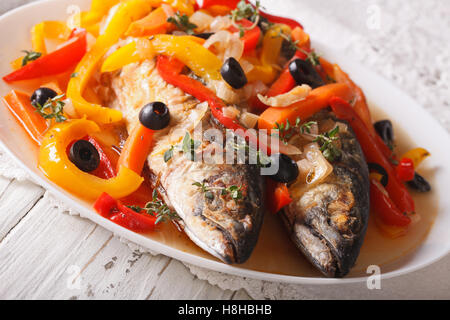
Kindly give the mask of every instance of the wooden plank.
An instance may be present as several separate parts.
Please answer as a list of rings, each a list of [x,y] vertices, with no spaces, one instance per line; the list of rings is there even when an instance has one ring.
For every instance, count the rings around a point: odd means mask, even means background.
[[[200,280],[190,273],[186,267],[180,262],[172,259],[157,280],[155,288],[152,291],[147,298],[153,300],[157,299],[186,300],[202,299],[207,300],[217,300],[222,299],[229,300],[234,293],[229,290],[224,291],[216,286],[212,286],[206,281]]]
[[[6,181],[2,179],[0,183],[0,242],[27,213],[44,194],[44,190],[40,187],[30,182],[23,182],[15,180],[6,184]]]
[[[0,298],[5,299],[165,299],[230,299],[234,293],[230,291],[225,291],[196,278],[179,262],[163,256],[156,257],[136,251],[131,251],[127,245],[121,242],[108,231],[84,219],[60,213],[44,200],[40,200],[36,205],[4,239],[0,245]]]

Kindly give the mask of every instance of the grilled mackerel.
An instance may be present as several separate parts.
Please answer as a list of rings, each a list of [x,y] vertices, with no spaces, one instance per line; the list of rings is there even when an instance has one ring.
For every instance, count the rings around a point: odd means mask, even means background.
[[[364,239],[368,223],[370,208],[368,167],[359,143],[350,127],[346,124],[336,119],[329,113],[322,113],[314,119],[320,122],[329,121],[339,123],[348,128],[345,132],[340,132],[339,137],[341,152],[340,158],[332,164],[334,172],[323,181],[316,185],[305,187],[304,183],[293,184],[289,189],[294,201],[282,211],[281,215],[288,232],[292,240],[310,262],[327,277],[343,277],[348,273],[355,263]]]
[[[180,151],[179,147],[187,133],[194,139],[194,130],[201,126],[201,131],[215,128],[222,130],[211,117],[208,105],[197,100],[165,82],[158,74],[154,60],[124,67],[119,73],[105,75],[102,79],[103,87],[107,89],[103,94],[110,107],[122,110],[129,132],[138,122],[138,115],[141,108],[149,102],[160,101],[167,105],[171,114],[171,123],[167,128],[156,134],[155,138],[156,144],[148,158],[148,164],[152,177],[152,182],[158,190],[169,207],[176,211],[181,220],[180,224],[191,240],[204,250],[228,264],[245,262],[250,256],[256,244],[263,220],[263,204],[264,184],[257,167],[243,164],[220,164],[197,161]],[[237,185],[242,193],[237,199],[222,191]],[[196,156],[209,151],[211,144],[203,141],[195,150]],[[163,155],[173,147],[174,152],[170,160],[166,162]],[[202,189],[199,184],[203,185],[207,189]]]

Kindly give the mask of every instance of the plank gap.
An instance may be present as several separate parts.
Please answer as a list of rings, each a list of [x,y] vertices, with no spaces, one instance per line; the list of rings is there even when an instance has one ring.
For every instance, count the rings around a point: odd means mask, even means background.
[[[42,194],[32,205],[29,210],[27,210],[25,214],[21,217],[13,227],[9,229],[9,230],[5,235],[5,236],[0,239],[0,246],[3,242],[8,236],[22,221],[35,206],[43,199],[44,195]],[[1,202],[1,198],[0,200]]]

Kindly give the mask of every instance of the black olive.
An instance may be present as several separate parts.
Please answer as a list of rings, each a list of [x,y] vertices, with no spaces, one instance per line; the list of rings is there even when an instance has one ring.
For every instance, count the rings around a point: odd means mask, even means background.
[[[100,163],[100,156],[97,150],[91,142],[84,140],[79,140],[74,143],[70,149],[69,156],[70,161],[82,171],[87,172],[91,172],[97,169]]]
[[[244,72],[241,66],[237,60],[232,57],[226,60],[221,69],[221,74],[223,78],[229,85],[235,89],[239,89],[246,85],[248,81]]]
[[[389,120],[382,120],[384,121],[379,121],[374,124],[374,127],[377,133],[388,146],[392,145],[394,140],[394,132],[392,122]]]
[[[369,171],[374,171],[382,175],[382,178],[380,182],[384,187],[386,187],[389,181],[389,177],[387,172],[384,167],[376,163],[368,163]]]
[[[281,55],[287,60],[289,60],[293,57],[297,50],[295,46],[292,45],[292,43],[286,40],[283,40],[282,45],[281,51]]]
[[[408,182],[407,181],[408,186],[417,191],[423,193],[430,192],[432,188],[431,189],[431,185],[425,180],[425,178],[420,175],[416,172],[413,180]]]
[[[312,88],[316,88],[325,85],[322,79],[313,65],[308,61],[300,59],[294,59],[289,65],[289,70],[292,76],[298,85],[306,84],[312,87]]]
[[[49,88],[43,87],[41,88],[40,88],[35,91],[34,92],[31,97],[31,104],[35,107],[39,106],[37,105],[43,106],[50,99],[54,99],[57,95],[57,93],[53,90]]]
[[[195,37],[201,38],[206,40],[210,38],[213,34],[214,36],[214,33],[200,33],[198,34],[194,34]]]
[[[139,119],[141,124],[149,129],[154,130],[161,130],[165,128],[169,125],[170,121],[170,113],[168,108],[165,103],[159,102],[153,102],[144,106],[140,112]]]
[[[278,172],[274,175],[270,177],[277,182],[285,183],[289,183],[293,182],[297,179],[299,175],[299,171],[297,163],[292,159],[288,156],[283,154],[278,153],[271,156],[271,161],[272,165],[278,165]]]

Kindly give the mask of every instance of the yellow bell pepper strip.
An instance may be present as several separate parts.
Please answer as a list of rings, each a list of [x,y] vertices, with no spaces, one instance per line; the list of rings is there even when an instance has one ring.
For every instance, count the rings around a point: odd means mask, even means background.
[[[92,0],[90,11],[82,13],[82,26],[86,25],[86,26],[95,24],[99,22],[109,11],[112,7],[118,4],[121,0]]]
[[[413,160],[414,168],[418,168],[421,163],[427,158],[432,155],[425,149],[421,148],[416,148],[409,151],[402,156],[401,159],[405,159],[405,158]]]
[[[157,35],[151,40],[154,50],[155,48],[155,53],[174,57],[181,61],[191,69],[196,75],[201,77],[206,80],[221,80],[220,70],[222,66],[222,63],[220,59],[210,51],[198,43],[187,38],[170,35]]]
[[[112,53],[103,63],[101,69],[101,73],[116,71],[129,64],[139,62],[145,59],[152,59],[154,56],[153,51],[149,43],[149,55],[145,56],[138,50],[138,46],[139,46],[137,42],[131,42]],[[149,42],[145,39],[144,39],[138,39],[140,40]]]
[[[263,39],[263,45],[261,54],[260,63],[256,63],[251,71],[246,74],[247,78],[250,83],[257,81],[262,81],[265,85],[273,83],[276,78],[278,71],[274,67],[277,63],[280,53],[283,41],[283,39],[280,35],[281,32],[289,34],[291,30],[288,26],[284,25],[274,25],[267,31]]]
[[[31,30],[31,39],[33,51],[38,52],[39,52],[43,55],[47,54],[46,46],[45,41],[44,22],[41,22],[33,27]]]
[[[185,15],[190,16],[194,13],[195,9],[196,1],[194,0],[163,0],[163,2],[168,4],[169,5],[176,11],[181,13],[182,14],[187,14]]]
[[[91,50],[83,58],[74,71],[78,76],[70,79],[67,91],[67,97],[71,99],[74,105],[76,111],[80,117],[86,116],[90,119],[102,124],[118,122],[122,119],[122,112],[104,107],[100,105],[90,103],[83,98],[83,93],[91,77],[97,69],[99,63],[111,46],[115,44],[126,31],[132,22],[145,16],[151,9],[149,2],[144,0],[129,0],[119,5],[118,9],[110,21],[103,34],[97,40]]]
[[[277,63],[280,53],[282,46],[284,38],[280,35],[281,33],[289,35],[291,33],[291,29],[285,25],[274,25],[268,30],[264,36],[263,41],[263,47],[261,55],[261,61],[263,65],[273,65]]]
[[[131,170],[125,167],[121,166],[116,177],[106,180],[81,171],[70,161],[67,153],[67,149],[70,143],[76,140],[80,140],[90,134],[100,131],[99,127],[95,122],[84,119],[77,120],[71,120],[54,126],[47,132],[42,142],[38,157],[39,169],[52,181],[66,190],[87,200],[94,200],[100,196],[103,192],[106,192],[116,199],[124,197],[129,195],[138,189],[144,179]]]
[[[155,57],[155,53],[154,49],[152,45],[148,39],[142,38],[132,42],[120,48],[114,52],[107,58],[105,60],[101,68],[102,73],[108,72],[112,72],[120,69],[129,64],[144,61],[142,60],[152,59]],[[187,40],[193,41],[201,45],[203,45],[206,40],[193,36],[177,36],[180,38]]]

